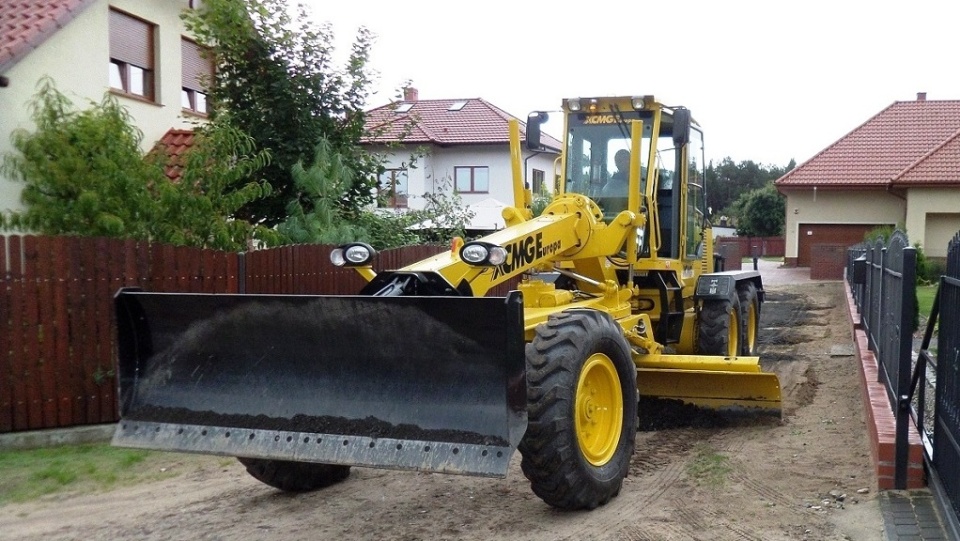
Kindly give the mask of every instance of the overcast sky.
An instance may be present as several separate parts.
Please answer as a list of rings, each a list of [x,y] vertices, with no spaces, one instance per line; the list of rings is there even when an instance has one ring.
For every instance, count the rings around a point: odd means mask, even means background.
[[[914,0],[910,2],[832,0],[682,1],[593,0],[585,2],[487,0],[483,2],[403,0],[313,1],[308,1],[317,20],[332,23],[340,54],[347,54],[358,27],[365,26],[376,35],[370,65],[379,74],[369,106],[386,105],[404,81],[411,80],[421,99],[482,98],[522,119],[532,110],[558,110],[563,97],[652,94],[667,104],[687,106],[704,129],[708,160],[750,160],[767,165],[785,166],[791,158],[802,163],[895,101],[915,100],[919,91],[932,100],[960,99],[960,1]],[[546,130],[559,137],[559,129]]]

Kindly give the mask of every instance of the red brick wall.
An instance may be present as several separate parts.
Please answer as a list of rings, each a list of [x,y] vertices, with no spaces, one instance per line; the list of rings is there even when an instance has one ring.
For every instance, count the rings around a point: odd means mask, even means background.
[[[816,244],[811,247],[810,254],[810,275],[812,280],[842,280],[847,260],[847,251],[848,245],[842,244]]]

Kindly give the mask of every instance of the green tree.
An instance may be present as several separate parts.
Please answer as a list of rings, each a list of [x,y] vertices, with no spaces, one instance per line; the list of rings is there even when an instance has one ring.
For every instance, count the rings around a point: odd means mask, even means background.
[[[446,243],[454,236],[463,237],[472,214],[463,204],[460,196],[453,191],[451,179],[440,180],[435,191],[422,196],[426,201],[424,208],[399,211],[388,209],[366,209],[356,212],[345,210],[338,203],[350,190],[357,177],[348,160],[325,139],[321,139],[311,164],[305,167],[302,163],[294,166],[292,173],[297,190],[313,203],[307,208],[299,199],[291,202],[287,210],[288,218],[276,227],[284,243],[325,243],[336,244],[358,241],[366,242],[378,250],[425,243]]]
[[[195,129],[194,144],[185,156],[182,172],[178,182],[159,182],[156,188],[158,210],[156,219],[151,228],[154,240],[175,244],[231,250],[244,250],[251,240],[259,240],[267,244],[278,244],[279,236],[273,229],[232,218],[240,209],[251,202],[261,199],[271,191],[269,183],[250,181],[270,160],[269,153],[263,150],[257,151],[253,138],[223,121],[218,120]],[[153,160],[166,155],[159,146],[153,153]]]
[[[132,125],[127,111],[111,95],[79,112],[49,79],[43,79],[31,105],[36,131],[19,130],[13,136],[15,152],[3,156],[3,171],[25,184],[21,196],[26,209],[2,216],[4,229],[25,231],[43,234],[122,237],[224,249],[243,249],[253,237],[269,242],[277,237],[270,229],[231,218],[237,209],[262,196],[269,185],[242,182],[269,161],[267,153],[256,151],[250,138],[232,127],[217,122],[197,129],[194,147],[186,153],[179,182],[172,182],[164,173],[167,155],[159,146],[145,158],[140,149],[142,134]]]
[[[737,212],[737,233],[741,236],[778,236],[783,233],[785,218],[785,201],[771,182],[762,188],[751,191],[740,196],[733,206]]]
[[[82,112],[74,110],[71,102],[57,90],[52,79],[44,78],[38,83],[38,91],[30,106],[36,131],[18,130],[11,136],[15,151],[4,156],[2,168],[5,174],[24,183],[21,197],[26,210],[9,213],[3,217],[3,228],[47,234],[72,234],[92,236],[147,238],[150,232],[149,225],[156,215],[155,199],[148,188],[166,181],[162,167],[157,163],[143,160],[140,148],[142,133],[131,124],[128,112],[110,95]]]
[[[306,168],[301,161],[293,166],[291,173],[295,188],[305,197],[294,199],[288,203],[286,220],[276,227],[286,242],[296,243],[326,243],[337,244],[354,241],[365,240],[368,234],[365,228],[352,222],[338,203],[352,188],[356,174],[342,154],[334,151],[329,141],[322,139],[316,148],[313,162]],[[301,199],[311,200],[311,205],[306,208]]]
[[[726,157],[717,165],[711,164],[707,167],[705,180],[708,203],[713,210],[714,215],[725,214],[735,216],[734,205],[743,194],[761,188],[785,174],[796,166],[795,160],[791,160],[786,167],[766,166],[748,160],[735,163],[731,158]]]
[[[206,0],[201,8],[184,12],[185,24],[201,44],[214,51],[216,70],[210,92],[211,118],[228,112],[230,124],[254,136],[258,147],[270,150],[273,159],[261,174],[273,188],[270,194],[247,205],[239,215],[253,222],[274,225],[284,221],[291,204],[298,199],[307,212],[313,203],[307,194],[299,193],[293,174],[295,164],[312,162],[317,144],[324,138],[356,174],[350,188],[338,204],[349,212],[355,212],[371,202],[380,162],[357,146],[364,133],[364,106],[371,80],[367,65],[373,36],[366,28],[360,28],[345,67],[338,70],[333,61],[333,35],[330,24],[316,26],[302,4],[298,6],[297,23],[292,21],[286,0]]]

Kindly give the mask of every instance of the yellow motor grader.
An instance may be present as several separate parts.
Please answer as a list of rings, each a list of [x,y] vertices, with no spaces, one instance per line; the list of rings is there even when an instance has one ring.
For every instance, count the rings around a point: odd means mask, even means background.
[[[119,446],[237,456],[255,478],[287,492],[312,490],[346,479],[351,466],[361,466],[504,477],[516,449],[533,491],[548,504],[563,509],[595,508],[618,494],[633,452],[640,396],[729,412],[781,415],[779,378],[761,370],[755,352],[763,290],[760,274],[754,271],[715,272],[712,236],[705,214],[703,135],[687,108],[666,106],[650,96],[564,99],[564,149],[557,163],[557,195],[540,215],[532,216],[530,191],[523,186],[519,122],[509,123],[515,204],[503,210],[506,228],[476,240],[455,241],[451,250],[400,269],[376,273],[370,263],[376,252],[363,242],[341,246],[330,254],[334,263],[355,268],[369,283],[354,296],[160,294],[124,289],[116,295],[121,420],[112,442]],[[544,113],[532,113],[525,128],[527,149],[539,150]],[[492,287],[520,276],[519,287],[505,297],[486,296]]]

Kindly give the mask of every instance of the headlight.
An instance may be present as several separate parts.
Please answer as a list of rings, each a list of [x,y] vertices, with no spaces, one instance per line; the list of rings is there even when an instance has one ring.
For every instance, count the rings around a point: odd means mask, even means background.
[[[507,252],[503,247],[497,246],[491,247],[489,258],[488,256],[488,261],[491,265],[498,266],[502,264],[506,261]]]
[[[341,246],[331,251],[330,258],[331,262],[336,266],[363,266],[369,264],[377,252],[370,246],[364,243],[353,243]]]
[[[631,100],[632,107],[637,110],[642,110],[645,106],[645,102],[643,97],[632,97]]]
[[[460,251],[460,258],[465,262],[472,265],[485,266],[499,266],[505,262],[507,254],[506,250],[502,247],[497,245],[481,242],[472,242],[464,245]]]
[[[489,250],[485,246],[477,244],[472,244],[470,245],[465,245],[462,249],[460,253],[461,258],[466,262],[472,264],[479,264],[486,260],[489,254]]]
[[[568,102],[568,106],[569,110],[574,112],[579,111],[580,111],[581,107],[580,100],[578,99],[569,99]]]

